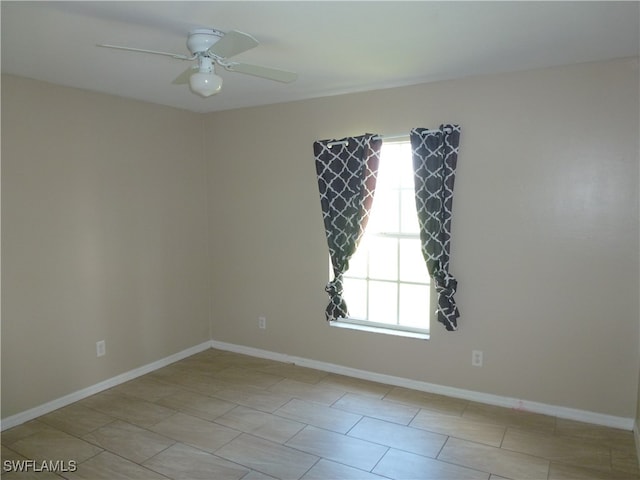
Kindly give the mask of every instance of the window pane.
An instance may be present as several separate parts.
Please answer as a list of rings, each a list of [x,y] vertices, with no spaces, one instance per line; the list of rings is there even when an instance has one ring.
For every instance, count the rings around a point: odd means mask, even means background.
[[[401,216],[400,220],[401,224],[401,233],[412,233],[419,234],[419,226],[415,201],[415,191],[406,189],[401,191]]]
[[[411,146],[408,141],[403,143],[396,143],[384,144],[382,148],[380,166],[379,170],[382,174],[385,187],[389,185],[395,188],[401,187],[406,188],[414,186]]]
[[[367,284],[366,280],[358,280],[347,278],[345,278],[343,282],[344,293],[343,296],[347,304],[350,318],[365,319],[367,318]]]
[[[430,279],[424,258],[421,249],[421,243],[419,239],[400,239],[400,280],[410,282],[418,282],[429,283]]]
[[[403,188],[407,188],[414,189],[415,184],[414,181],[414,177],[413,164],[411,154],[411,149],[409,144],[406,144],[402,151],[401,156],[396,160],[399,162],[400,170],[400,186]]]
[[[376,184],[376,191],[385,190],[396,188],[399,182],[397,168],[392,164],[392,159],[384,158],[384,152],[381,156],[381,160],[379,163],[378,174]]]
[[[363,238],[359,246],[354,254],[349,261],[349,267],[346,273],[347,276],[361,277],[363,278],[367,276],[367,263],[368,247],[366,238]]]
[[[398,240],[395,238],[373,237],[369,239],[370,250],[369,267],[369,277],[377,279],[398,280]]]
[[[369,320],[373,322],[392,324],[397,324],[397,283],[369,281]]]
[[[428,329],[429,325],[430,297],[430,286],[423,285],[400,284],[400,297],[399,324],[405,326]]]
[[[387,191],[381,190],[376,191],[369,223],[367,230],[370,232],[379,232],[383,231],[390,232],[399,232],[399,208],[397,191]]]

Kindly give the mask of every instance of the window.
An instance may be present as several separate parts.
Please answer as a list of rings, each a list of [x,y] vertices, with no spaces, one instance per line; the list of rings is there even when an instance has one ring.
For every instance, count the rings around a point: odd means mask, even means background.
[[[430,304],[430,278],[422,255],[415,201],[411,148],[409,140],[400,142],[384,143],[382,147],[376,191],[368,225],[359,248],[350,261],[349,269],[344,276],[344,297],[349,308],[350,318],[340,321],[357,325],[424,334],[429,332]]]

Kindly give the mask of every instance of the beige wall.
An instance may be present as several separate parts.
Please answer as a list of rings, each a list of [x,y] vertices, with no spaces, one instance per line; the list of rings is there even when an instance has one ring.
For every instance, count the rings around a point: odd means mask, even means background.
[[[444,385],[630,418],[636,413],[639,345],[638,278],[638,60],[621,60],[461,80],[202,115],[5,76],[2,80],[2,418],[7,417],[207,340],[212,339]],[[369,132],[400,135],[414,126],[436,127],[440,122],[457,122],[463,127],[454,211],[452,271],[459,280],[460,331],[451,334],[435,323],[429,342],[329,328],[324,320],[328,263],[311,147],[313,140]],[[471,368],[471,349],[484,350],[485,367]],[[95,357],[95,341],[107,340],[107,357]],[[267,331],[257,329],[257,316],[267,315]]]
[[[629,418],[635,416],[638,378],[638,101],[638,62],[634,59],[474,78],[211,114],[205,118],[205,149],[209,166],[210,238],[214,339],[427,382]],[[324,320],[328,263],[312,154],[313,140],[371,132],[392,135],[406,133],[413,126],[437,127],[440,122],[457,122],[463,127],[455,197],[451,270],[459,279],[458,303],[462,313],[459,332],[449,333],[435,323],[429,342],[330,328]],[[484,350],[484,368],[471,367],[471,350]],[[267,331],[257,329],[257,316],[267,315]]]
[[[2,418],[10,416],[208,340],[210,336],[206,236],[206,167],[202,155],[202,124],[200,116],[180,111],[3,75],[2,82]],[[107,356],[96,359],[96,341],[106,340]]]

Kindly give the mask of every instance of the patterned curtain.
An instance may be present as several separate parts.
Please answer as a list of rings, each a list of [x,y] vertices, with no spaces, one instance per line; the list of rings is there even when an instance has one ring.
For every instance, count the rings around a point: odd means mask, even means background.
[[[460,127],[456,125],[441,125],[437,131],[420,128],[412,129],[410,133],[414,171],[416,201],[423,255],[430,275],[434,281],[438,298],[437,320],[449,331],[457,330],[457,319],[460,315],[453,298],[457,288],[457,281],[449,272],[453,194],[460,133]]]
[[[343,273],[348,270],[349,260],[355,252],[366,226],[374,195],[382,140],[378,135],[366,134],[358,137],[350,137],[339,140],[329,140],[317,141],[313,144],[323,217],[334,277],[325,288],[331,299],[326,309],[326,317],[328,321],[344,318],[349,314],[343,295]]]

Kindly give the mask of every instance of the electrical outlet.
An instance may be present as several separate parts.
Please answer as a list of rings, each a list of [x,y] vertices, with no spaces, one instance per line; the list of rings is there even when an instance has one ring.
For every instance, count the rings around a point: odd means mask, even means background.
[[[96,342],[96,351],[97,357],[105,356],[106,352],[106,344],[104,340]]]
[[[472,353],[472,366],[481,367],[483,366],[483,352],[478,350],[473,350]]]
[[[262,315],[258,317],[258,327],[261,329],[266,329],[266,317]]]

